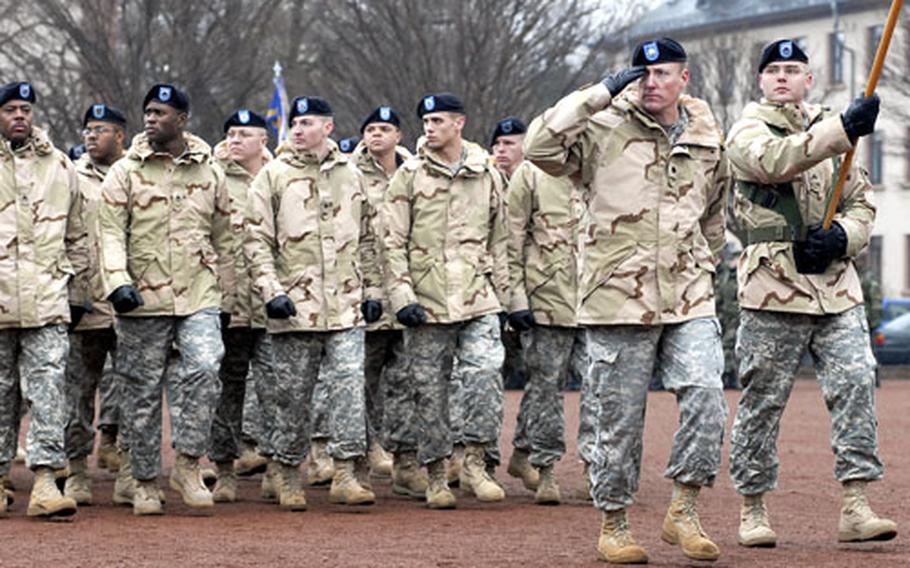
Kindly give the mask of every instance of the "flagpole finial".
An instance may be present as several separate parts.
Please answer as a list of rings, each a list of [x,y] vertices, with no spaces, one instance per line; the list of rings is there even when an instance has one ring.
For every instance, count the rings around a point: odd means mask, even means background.
[[[276,78],[280,77],[282,72],[282,67],[280,63],[276,60],[273,67],[273,70]]]

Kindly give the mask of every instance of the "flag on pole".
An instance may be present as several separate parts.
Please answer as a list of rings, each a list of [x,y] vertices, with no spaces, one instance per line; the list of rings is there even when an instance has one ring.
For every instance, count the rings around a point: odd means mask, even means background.
[[[287,119],[289,108],[288,98],[282,75],[282,68],[279,62],[276,61],[273,68],[274,72],[273,82],[274,86],[274,90],[272,99],[266,115],[266,120],[273,135],[276,136],[279,144],[287,138],[288,128]]]

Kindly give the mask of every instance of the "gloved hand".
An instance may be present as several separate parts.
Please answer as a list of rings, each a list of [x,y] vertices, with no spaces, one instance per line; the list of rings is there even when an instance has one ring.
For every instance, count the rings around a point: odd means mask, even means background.
[[[643,65],[624,69],[609,75],[603,81],[604,85],[607,87],[612,97],[615,97],[623,91],[628,85],[644,76],[647,70]]]
[[[499,321],[500,326],[500,330],[504,330],[507,322],[508,320],[508,314],[504,311],[500,312],[497,313],[497,314]]]
[[[529,330],[536,325],[536,321],[531,310],[519,310],[508,315],[508,321],[512,328],[520,332]]]
[[[221,323],[221,331],[227,330],[230,324],[232,318],[232,314],[228,312],[221,311],[219,314],[219,318]]]
[[[272,319],[287,319],[298,314],[295,306],[291,299],[286,294],[281,294],[268,302],[266,306],[267,316]]]
[[[419,303],[414,303],[406,306],[397,312],[396,316],[399,322],[408,327],[417,327],[426,323],[427,321],[427,315],[423,307]]]
[[[92,311],[90,304],[86,303],[86,304],[69,304],[71,319],[71,321],[68,327],[68,331],[73,331],[78,325],[85,313]]]
[[[846,254],[847,238],[845,231],[839,224],[833,223],[830,229],[826,231],[818,224],[813,225],[808,228],[806,240],[801,242],[794,242],[793,248],[797,271],[802,274],[820,274],[825,272],[832,261],[842,257]]]
[[[858,137],[865,136],[872,133],[874,130],[880,107],[880,100],[877,94],[873,93],[872,97],[858,97],[852,101],[848,107],[841,116],[842,123],[845,131],[851,141],[855,142]]]
[[[361,303],[361,311],[367,324],[377,322],[381,317],[383,312],[381,303],[375,300],[367,299]]]
[[[807,250],[810,254],[815,255],[824,256],[830,261],[841,258],[846,255],[847,245],[847,236],[844,230],[838,223],[834,222],[829,230],[825,230],[820,227],[810,228],[806,242]]]
[[[116,312],[119,314],[127,313],[143,305],[144,301],[136,288],[131,285],[121,285],[112,292],[107,298],[112,304]]]

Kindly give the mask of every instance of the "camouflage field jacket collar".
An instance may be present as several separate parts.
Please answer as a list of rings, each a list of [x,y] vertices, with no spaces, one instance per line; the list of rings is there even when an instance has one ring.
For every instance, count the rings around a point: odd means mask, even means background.
[[[682,95],[679,100],[679,104],[688,117],[688,123],[685,130],[676,141],[676,146],[697,146],[717,148],[722,144],[720,130],[707,104],[700,99],[686,95]],[[664,132],[664,127],[640,105],[638,87],[632,86],[624,91],[611,105],[616,108],[627,112],[647,127]]]
[[[29,153],[33,153],[38,156],[50,155],[53,151],[53,146],[48,136],[44,130],[38,127],[33,126],[30,134],[23,145],[14,150],[8,140],[4,138],[2,144],[0,144],[0,154],[24,156]]]
[[[228,149],[227,140],[221,140],[214,148],[213,153],[216,161],[226,175],[230,176],[247,178],[251,180],[253,176],[237,162],[230,158]],[[262,156],[263,165],[272,160],[272,154],[267,148],[263,148]]]
[[[489,155],[482,147],[475,143],[464,140],[462,140],[464,160],[460,169],[453,175],[452,171],[449,166],[441,157],[438,153],[430,149],[424,144],[419,147],[418,152],[418,156],[422,158],[427,167],[447,177],[456,177],[464,175],[469,176],[477,176],[483,174],[487,169],[490,163],[489,159]]]
[[[82,175],[94,178],[102,182],[110,168],[110,165],[100,165],[92,161],[88,154],[83,154],[74,164],[78,173]]]
[[[127,158],[138,161],[145,161],[154,157],[160,157],[174,160],[177,164],[188,163],[203,163],[211,159],[212,154],[211,147],[202,139],[185,131],[183,135],[186,146],[184,153],[177,157],[173,157],[169,154],[165,153],[156,152],[149,143],[147,135],[143,132],[135,136],[132,141],[130,149],[127,154]]]
[[[347,164],[349,160],[348,156],[340,151],[337,144],[332,140],[328,140],[328,152],[324,159],[320,161],[318,157],[315,153],[307,151],[297,151],[293,147],[286,143],[281,145],[276,151],[278,155],[278,159],[292,167],[303,168],[314,166],[318,166],[320,171],[326,171],[338,165],[342,165]]]
[[[802,132],[806,130],[818,121],[824,118],[829,109],[823,106],[809,103],[778,103],[762,98],[759,103],[751,102],[743,109],[743,118],[756,119],[764,123],[790,133]]]
[[[372,157],[363,141],[361,141],[352,153],[354,164],[362,171],[366,173],[374,173],[383,175],[389,179],[395,172],[386,173],[376,160]],[[408,150],[400,145],[395,148],[396,162],[399,167],[412,156]]]

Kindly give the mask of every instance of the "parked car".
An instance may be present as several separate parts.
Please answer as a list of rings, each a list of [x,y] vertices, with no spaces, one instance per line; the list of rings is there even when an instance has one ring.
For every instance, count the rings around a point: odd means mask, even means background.
[[[873,337],[873,350],[880,365],[893,365],[910,364],[910,313],[906,313],[893,319],[888,323],[881,326]]]
[[[881,327],[898,317],[905,314],[910,313],[910,298],[884,298],[882,301],[882,306]]]

